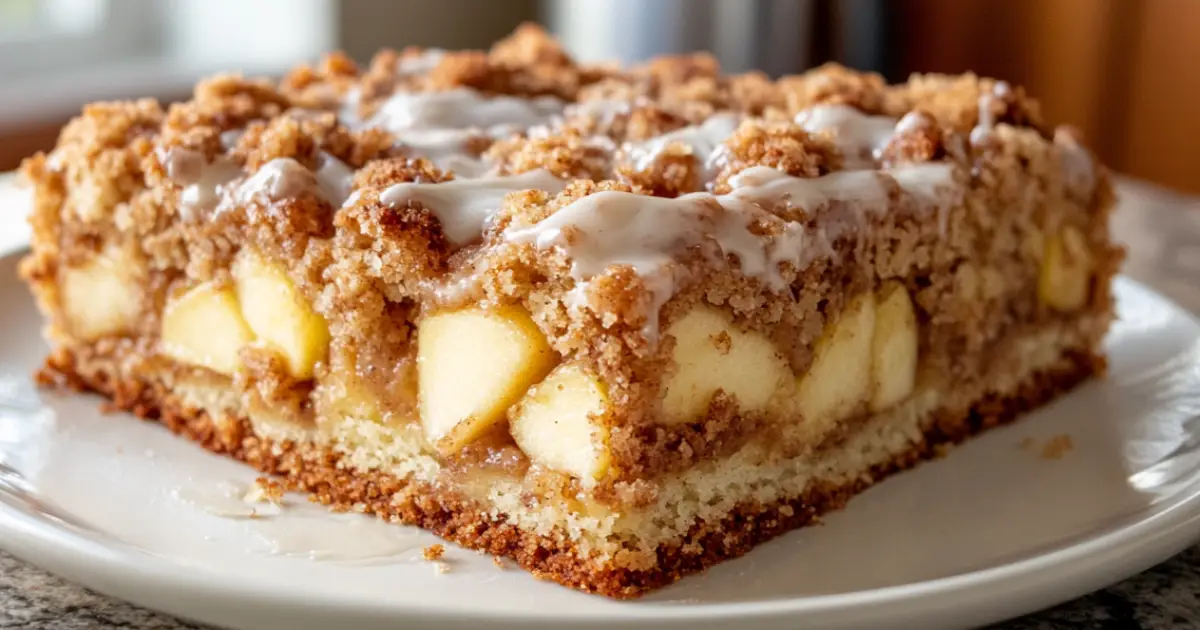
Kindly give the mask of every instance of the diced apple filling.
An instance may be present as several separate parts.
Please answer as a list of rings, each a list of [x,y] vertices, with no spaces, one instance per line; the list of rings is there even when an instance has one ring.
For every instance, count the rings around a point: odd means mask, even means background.
[[[730,317],[719,309],[703,306],[694,309],[672,324],[665,332],[676,340],[673,354],[674,370],[666,381],[662,405],[664,418],[667,422],[689,422],[703,415],[715,394],[721,390],[736,399],[741,411],[760,411],[766,409],[773,398],[792,377],[787,361],[767,337],[758,332],[741,330],[734,325]]]
[[[798,410],[806,420],[820,427],[829,425],[865,409],[875,412],[883,411],[907,398],[915,388],[919,342],[915,310],[907,290],[900,282],[888,281],[874,295],[863,294],[851,299],[835,321],[829,324],[815,345],[812,364],[805,374],[799,377],[797,385]]]
[[[101,337],[128,332],[140,312],[143,289],[139,280],[137,268],[127,251],[111,245],[83,266],[64,269],[60,281],[61,297],[64,313],[71,333],[80,340],[90,341]]]
[[[218,288],[211,282],[201,284],[169,302],[164,312],[161,334],[164,354],[184,363],[205,367],[226,375],[234,375],[240,366],[239,351],[249,344],[260,344],[282,356],[291,375],[299,379],[311,378],[317,363],[325,358],[329,341],[328,328],[323,318],[313,311],[283,270],[246,248],[237,257],[232,268],[234,286]]]
[[[315,365],[326,357],[329,340],[328,327],[324,319],[316,313],[294,285],[283,269],[265,260],[251,249],[243,249],[232,267],[238,301],[246,321],[258,341],[282,354],[292,375],[299,379],[312,378]]]
[[[204,367],[225,375],[234,375],[240,366],[239,351],[253,340],[253,335],[242,315],[234,291],[227,287],[218,288],[213,282],[206,282],[169,301],[163,313],[161,339],[163,353],[182,363]]]
[[[810,368],[797,380],[797,400],[800,411],[808,422],[824,424],[835,422],[861,408],[871,395],[872,349],[876,315],[875,298],[870,294],[862,294],[850,300],[840,314],[830,323],[815,344]]]
[[[873,344],[871,410],[876,411],[887,409],[907,397],[915,387],[919,341],[915,311],[910,297],[905,287],[897,281],[889,281],[882,286],[877,295]]]
[[[1038,294],[1042,302],[1053,309],[1062,312],[1073,312],[1083,307],[1089,298],[1092,263],[1085,237],[1074,226],[1065,226],[1061,231],[1045,239],[1045,247],[1038,285]]]
[[[599,479],[608,469],[610,457],[606,443],[607,429],[598,421],[608,408],[607,389],[601,381],[585,369],[575,365],[564,365],[556,369],[543,381],[531,389],[514,409],[511,419],[511,433],[518,446],[534,462],[550,469],[571,474],[584,481]]]
[[[537,326],[523,309],[511,306],[492,310],[474,308],[430,316],[421,323],[418,330],[418,393],[421,421],[427,438],[443,453],[455,452],[504,419],[506,410],[522,396],[530,386],[542,379],[556,363],[556,356]]]

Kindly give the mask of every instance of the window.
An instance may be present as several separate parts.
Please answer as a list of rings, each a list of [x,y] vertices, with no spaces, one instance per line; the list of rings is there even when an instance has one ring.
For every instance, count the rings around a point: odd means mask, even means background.
[[[156,33],[159,22],[159,4],[151,0],[0,0],[0,78],[10,79],[51,72],[83,71],[87,68],[133,58],[151,56],[159,52],[160,40]]]
[[[24,125],[60,121],[76,113],[85,102],[146,96],[169,100],[187,96],[197,78],[220,71],[238,71],[250,75],[273,75],[333,47],[336,0],[5,0],[0,0],[0,121],[0,131]]]

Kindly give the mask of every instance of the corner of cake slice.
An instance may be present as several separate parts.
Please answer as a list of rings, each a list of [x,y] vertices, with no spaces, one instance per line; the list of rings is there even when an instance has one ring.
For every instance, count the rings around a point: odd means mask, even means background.
[[[512,558],[537,576],[613,597],[636,597],[803,525],[889,474],[1059,395],[1104,366],[1100,343],[1112,317],[1111,281],[1122,257],[1106,228],[1113,197],[1108,176],[1069,130],[1046,130],[1021,89],[973,76],[918,76],[898,86],[832,65],[778,80],[722,74],[703,57],[672,58],[621,70],[576,64],[541,32],[525,27],[487,52],[383,52],[364,71],[340,55],[295,71],[279,83],[222,76],[200,83],[192,100],[165,108],[152,101],[93,104],[64,130],[55,151],[28,159],[23,170],[36,185],[33,246],[21,269],[45,312],[52,349],[42,380],[99,392],[118,405],[261,469],[337,508],[352,508],[424,528],[468,547]]]

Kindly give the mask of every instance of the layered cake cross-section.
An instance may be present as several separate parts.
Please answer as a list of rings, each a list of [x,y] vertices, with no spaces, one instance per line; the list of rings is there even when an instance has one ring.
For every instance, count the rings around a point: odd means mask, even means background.
[[[1122,258],[1106,227],[1114,199],[1108,175],[1068,129],[1050,129],[1021,88],[973,76],[918,75],[898,86],[832,65],[774,81],[760,74],[726,75],[706,55],[672,57],[629,68],[577,64],[540,30],[525,26],[487,52],[384,51],[364,70],[338,54],[274,81],[222,76],[199,83],[191,100],[166,106],[150,100],[93,104],[65,128],[54,151],[27,159],[23,171],[36,187],[32,250],[21,267],[44,312],[51,349],[41,380],[91,391],[221,453],[235,457],[332,506],[420,526],[466,547],[512,558],[532,573],[578,589],[616,597],[636,597],[810,522],[885,476],[1063,393],[1104,366],[1100,344],[1112,317],[1111,280]]]

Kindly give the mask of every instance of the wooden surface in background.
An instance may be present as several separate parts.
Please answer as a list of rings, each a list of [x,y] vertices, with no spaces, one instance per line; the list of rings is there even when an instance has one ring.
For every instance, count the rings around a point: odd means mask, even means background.
[[[1078,127],[1103,160],[1113,168],[1183,190],[1200,192],[1200,114],[1194,111],[1200,95],[1200,0],[898,0],[893,6],[902,69],[907,72],[963,72],[969,70],[1022,85],[1041,101],[1046,119],[1053,123],[1068,123]]]
[[[1200,0],[1148,0],[1136,3],[1142,8],[1140,45],[1129,53],[1136,69],[1123,89],[1128,99],[1128,130],[1126,143],[1129,171],[1192,192],[1200,192]]]
[[[16,169],[24,158],[33,154],[40,150],[48,150],[52,149],[57,139],[59,130],[66,120],[53,123],[43,123],[26,127],[5,129],[0,134],[0,173]]]

